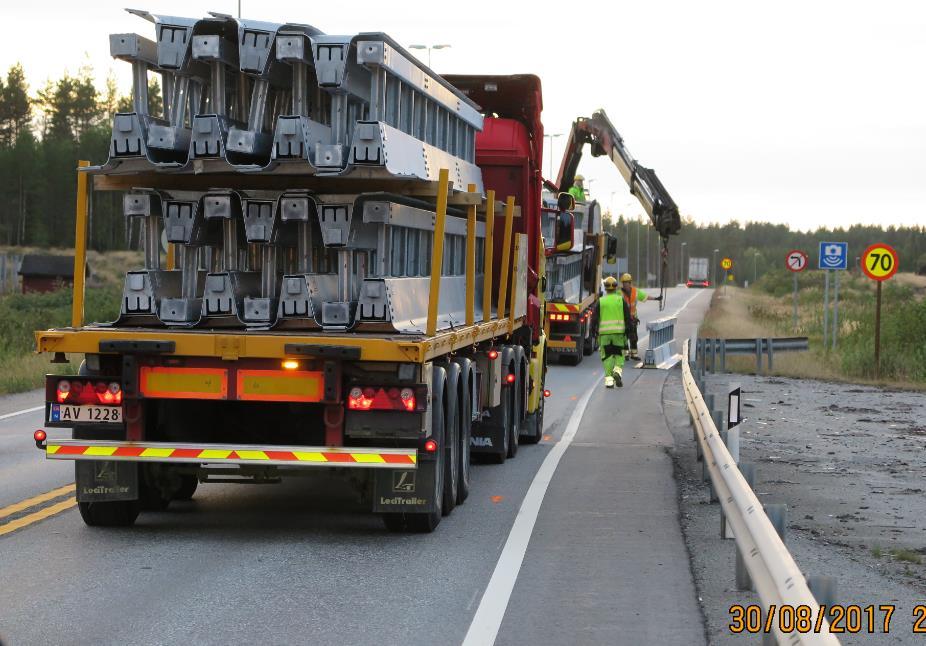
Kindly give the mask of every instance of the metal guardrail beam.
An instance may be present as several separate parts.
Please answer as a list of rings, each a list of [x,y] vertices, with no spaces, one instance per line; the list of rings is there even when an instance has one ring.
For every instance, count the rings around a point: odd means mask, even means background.
[[[726,372],[726,358],[727,354],[736,355],[748,355],[756,357],[756,374],[762,373],[762,354],[767,357],[769,372],[773,367],[775,352],[782,352],[805,351],[809,350],[809,342],[807,337],[793,337],[739,338],[733,339],[704,337],[697,340],[696,355],[701,358],[702,364],[706,366],[710,356],[710,368],[712,373],[716,371],[717,354],[720,358],[720,372]]]
[[[784,606],[796,607],[806,605],[811,609],[814,627],[820,620],[820,631],[804,633],[781,633],[774,617],[772,623],[772,632],[779,645],[838,645],[838,639],[829,632],[829,624],[825,617],[820,617],[820,607],[810,591],[803,575],[764,511],[761,503],[741,473],[725,445],[692,374],[688,360],[689,350],[687,346],[683,348],[683,385],[687,404],[695,426],[697,438],[712,485],[721,504],[726,521],[733,530],[736,542],[762,604],[766,610],[773,606],[776,610]]]

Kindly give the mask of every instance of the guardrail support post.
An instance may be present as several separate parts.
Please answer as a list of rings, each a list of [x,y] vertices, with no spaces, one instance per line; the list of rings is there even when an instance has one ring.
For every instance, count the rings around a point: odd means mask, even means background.
[[[836,604],[837,600],[837,578],[829,576],[816,575],[808,577],[808,587],[819,605],[829,608]]]
[[[777,503],[773,504],[768,504],[764,505],[765,512],[777,532],[783,543],[786,543],[787,517],[787,505],[782,503]]]
[[[756,345],[756,375],[758,376],[762,374],[762,339],[760,338],[755,339]]]
[[[727,373],[726,366],[726,339],[720,339],[720,345],[721,367],[721,373]]]
[[[753,590],[753,586],[739,548],[735,547],[736,552],[735,571],[736,589],[740,591],[748,591]],[[752,463],[742,463],[738,465],[741,473],[751,489],[754,489],[756,478],[756,465]],[[734,538],[733,534],[726,522],[725,517],[721,513],[721,536],[724,538]]]
[[[767,368],[768,374],[771,374],[773,370],[773,358],[774,354],[773,347],[773,338],[766,338],[767,348]]]
[[[710,371],[712,374],[716,373],[716,354],[717,348],[716,339],[711,338],[708,341],[710,345],[710,352],[711,358],[710,367]]]

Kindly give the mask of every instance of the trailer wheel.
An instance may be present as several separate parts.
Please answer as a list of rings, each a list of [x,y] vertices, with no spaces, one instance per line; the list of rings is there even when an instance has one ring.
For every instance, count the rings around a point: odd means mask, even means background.
[[[472,420],[472,390],[471,386],[472,374],[472,364],[470,360],[465,358],[459,358],[455,360],[460,366],[461,372],[458,392],[459,442],[458,460],[459,464],[459,475],[457,495],[457,504],[463,504],[469,495],[471,470],[471,442]]]
[[[132,501],[92,502],[78,502],[78,509],[81,516],[86,525],[91,526],[114,527],[130,526],[134,524],[142,508],[138,500]]]
[[[188,474],[184,474],[180,476],[181,480],[180,488],[175,491],[172,497],[173,500],[187,501],[192,499],[198,487],[198,479],[196,475]]]
[[[524,442],[530,444],[536,444],[542,439],[543,431],[543,417],[545,402],[545,398],[541,392],[537,410],[532,413],[528,414],[524,424],[525,428],[525,434],[521,436]]]
[[[511,406],[510,402],[511,396],[511,389],[504,386],[501,389],[500,401],[499,406],[494,409],[498,411],[500,425],[503,429],[501,435],[503,439],[503,444],[499,452],[486,454],[487,461],[493,464],[503,464],[507,458],[509,453],[510,437],[510,422]]]
[[[522,368],[523,350],[520,346],[512,346],[513,366],[508,369],[515,375],[515,382],[510,385],[511,394],[510,399],[511,411],[509,415],[509,429],[510,437],[508,447],[507,458],[515,458],[518,452],[520,431],[525,404],[523,396],[524,386],[523,372]]]
[[[435,529],[442,519],[442,510],[444,479],[445,450],[438,450],[436,456],[434,485],[429,494],[434,502],[435,508],[432,512],[420,513],[384,513],[382,516],[384,524],[389,531],[396,532],[403,532],[430,533]],[[438,447],[442,447],[444,442],[444,392],[446,388],[446,372],[442,367],[434,366],[433,371],[431,406],[432,410],[432,438],[437,442]]]
[[[459,445],[460,428],[459,419],[458,393],[460,378],[460,367],[455,361],[444,365],[447,375],[447,380],[445,392],[446,402],[444,421],[444,481],[442,510],[444,515],[449,515],[456,506],[459,488],[460,470],[459,456],[460,452]]]
[[[161,464],[139,464],[139,500],[142,511],[165,511],[174,497],[173,489],[169,484],[169,473]]]

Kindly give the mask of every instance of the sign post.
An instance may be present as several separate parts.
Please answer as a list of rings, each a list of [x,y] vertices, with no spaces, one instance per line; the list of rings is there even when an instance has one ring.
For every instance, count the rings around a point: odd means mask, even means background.
[[[786,257],[786,266],[793,274],[793,319],[792,324],[794,329],[797,330],[798,324],[798,274],[806,269],[808,262],[808,258],[807,254],[800,250],[791,250]]]
[[[819,242],[819,269],[825,270],[823,331],[823,346],[825,351],[828,347],[829,316],[829,293],[830,271],[835,270],[846,270],[848,259],[848,244],[844,242]],[[834,302],[834,314],[833,347],[835,347],[836,339],[836,333],[835,322],[838,317],[838,287],[836,287]],[[838,277],[836,280],[838,286]]]
[[[899,259],[896,251],[889,245],[882,243],[877,243],[868,247],[862,255],[862,270],[869,278],[877,282],[876,295],[875,330],[875,379],[880,381],[880,340],[882,296],[882,283],[894,276],[898,269]]]
[[[733,265],[732,259],[728,257],[724,257],[721,262],[721,266],[724,270],[724,277],[723,281],[724,285],[723,290],[724,296],[726,293],[726,288],[728,280],[728,274]]]

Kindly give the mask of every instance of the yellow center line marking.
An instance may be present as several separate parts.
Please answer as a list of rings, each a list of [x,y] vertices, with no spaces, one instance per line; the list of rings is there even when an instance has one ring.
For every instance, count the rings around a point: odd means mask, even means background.
[[[0,518],[4,518],[47,501],[70,493],[73,494],[75,490],[75,484],[71,483],[61,487],[0,509]]]
[[[72,497],[43,509],[9,522],[0,526],[0,536],[7,534],[60,513],[76,505],[77,503],[76,498]]]

